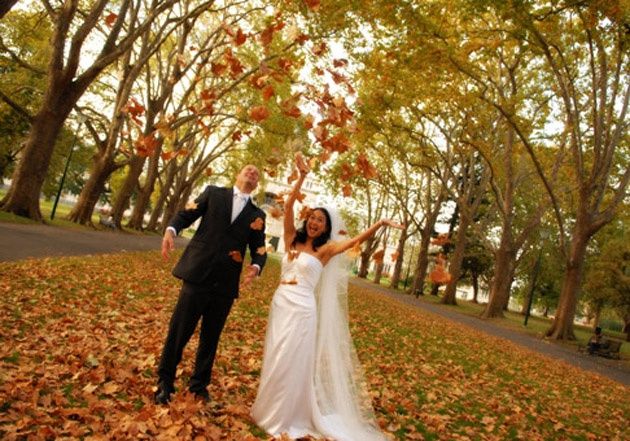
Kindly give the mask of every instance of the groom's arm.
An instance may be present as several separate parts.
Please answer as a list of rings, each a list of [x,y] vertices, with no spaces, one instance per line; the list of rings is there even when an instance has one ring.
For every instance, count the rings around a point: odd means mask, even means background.
[[[176,236],[181,231],[188,227],[206,212],[212,187],[208,186],[204,191],[204,192],[197,197],[191,207],[187,208],[176,213],[171,220],[167,229],[170,229]]]
[[[169,255],[175,248],[174,239],[180,231],[186,228],[206,212],[208,201],[210,194],[211,188],[209,185],[203,193],[196,198],[194,204],[190,207],[177,213],[172,219],[165,231],[162,241],[161,249],[161,253],[164,259],[168,259]]]

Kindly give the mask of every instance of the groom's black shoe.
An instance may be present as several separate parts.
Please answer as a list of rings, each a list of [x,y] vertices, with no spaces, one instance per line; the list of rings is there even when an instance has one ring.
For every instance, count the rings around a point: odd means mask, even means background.
[[[208,392],[206,389],[202,389],[204,390],[198,391],[197,390],[193,391],[191,390],[195,397],[205,403],[207,403],[210,401],[210,397]]]
[[[154,402],[157,404],[167,404],[171,400],[171,396],[174,392],[174,387],[161,382],[158,385],[158,389],[154,396]]]

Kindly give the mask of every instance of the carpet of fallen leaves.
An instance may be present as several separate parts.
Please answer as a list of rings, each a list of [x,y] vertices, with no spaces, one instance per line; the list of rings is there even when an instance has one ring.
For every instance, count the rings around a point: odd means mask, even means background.
[[[156,368],[172,307],[178,295],[179,282],[170,275],[171,262],[163,262],[157,252],[33,260],[0,264],[0,439],[179,439],[242,440],[271,439],[250,420],[249,413],[257,388],[268,305],[279,276],[278,262],[271,258],[264,275],[242,294],[231,314],[221,342],[210,389],[212,400],[208,405],[197,402],[185,390],[185,381],[191,372],[196,344],[195,336],[184,353],[177,385],[180,391],[168,407],[152,404]],[[628,388],[621,385],[402,304],[371,291],[351,288],[350,306],[352,332],[368,379],[379,424],[396,440],[616,440],[629,439],[630,403]]]

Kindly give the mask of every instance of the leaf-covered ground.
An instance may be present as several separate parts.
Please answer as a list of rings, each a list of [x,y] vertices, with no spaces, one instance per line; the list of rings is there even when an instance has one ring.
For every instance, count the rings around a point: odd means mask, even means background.
[[[178,392],[170,406],[152,405],[156,366],[172,308],[178,294],[179,282],[170,275],[171,263],[164,263],[156,252],[36,260],[0,264],[0,437],[4,439],[213,439],[242,440],[271,439],[252,423],[248,415],[258,383],[267,310],[280,270],[272,258],[262,277],[240,297],[229,319],[216,362],[209,406],[201,404],[184,392]],[[628,388],[489,336],[398,303],[371,291],[351,289],[350,308],[353,335],[373,394],[376,413],[381,426],[396,439],[485,440],[629,440],[630,401]],[[191,370],[196,342],[194,338],[186,349],[177,380],[181,391]]]

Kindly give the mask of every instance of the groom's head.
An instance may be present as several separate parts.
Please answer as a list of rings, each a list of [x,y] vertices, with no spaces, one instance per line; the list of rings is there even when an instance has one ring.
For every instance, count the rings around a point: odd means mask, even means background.
[[[259,172],[257,167],[251,164],[249,164],[242,168],[236,178],[235,182],[235,186],[241,191],[245,193],[250,193],[257,187],[259,179]]]

